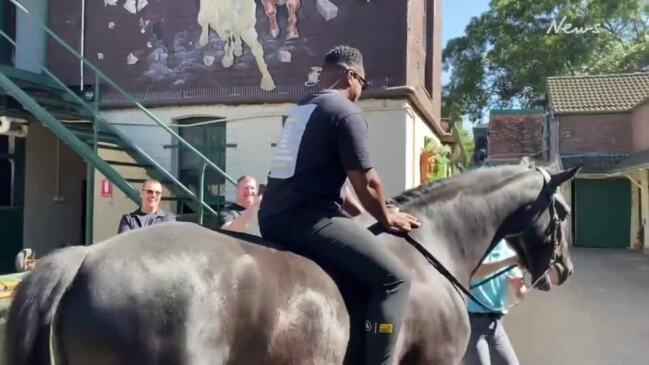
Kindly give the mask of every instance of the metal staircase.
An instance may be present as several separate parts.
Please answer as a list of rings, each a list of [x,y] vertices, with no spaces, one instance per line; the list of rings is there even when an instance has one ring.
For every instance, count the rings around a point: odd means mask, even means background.
[[[220,176],[224,183],[236,184],[234,179],[150,111],[143,106],[94,65],[86,59],[38,19],[32,16],[28,10],[16,0],[9,0],[18,10],[24,13],[56,42],[94,73],[94,83],[92,91],[92,100],[85,100],[83,96],[74,91],[58,78],[45,66],[41,64],[42,75],[6,66],[0,65],[0,112],[4,115],[42,123],[93,167],[108,179],[132,201],[139,205],[139,186],[146,178],[155,178],[162,182],[166,190],[166,200],[173,200],[186,205],[197,214],[197,222],[203,224],[205,214],[215,216],[219,208],[217,202],[205,200],[205,173]],[[165,135],[167,142],[156,150],[138,145],[128,134],[128,129],[109,123],[101,109],[101,90],[111,88],[129,101],[132,109],[138,111],[138,118],[156,133]],[[180,174],[169,164],[168,157],[181,150],[198,162],[195,174],[199,183],[191,187],[181,182]],[[87,202],[93,204],[94,170],[89,168],[87,179],[88,183]],[[15,40],[0,29],[0,36],[16,47]],[[86,242],[92,242],[92,222],[88,221]],[[92,204],[87,209],[92,210]]]

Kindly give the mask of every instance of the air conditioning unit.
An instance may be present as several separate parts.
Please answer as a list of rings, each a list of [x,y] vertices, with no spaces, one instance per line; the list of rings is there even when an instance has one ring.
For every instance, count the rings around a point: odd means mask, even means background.
[[[28,125],[26,120],[4,116],[0,116],[0,135],[5,135],[23,138],[26,137],[28,130]]]

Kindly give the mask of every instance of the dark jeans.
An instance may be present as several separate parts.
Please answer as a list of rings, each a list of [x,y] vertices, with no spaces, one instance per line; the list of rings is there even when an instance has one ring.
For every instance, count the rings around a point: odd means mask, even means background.
[[[491,317],[469,313],[469,317],[471,326],[471,334],[466,353],[464,357],[464,365],[518,365],[519,362],[502,323],[501,316],[495,316]]]
[[[334,215],[316,211],[311,211],[274,220],[272,223],[260,221],[260,229],[263,237],[273,241],[320,264],[347,275],[371,289],[370,303],[365,316],[365,364],[391,364],[395,344],[401,327],[403,314],[407,304],[410,281],[406,271],[398,260],[382,241],[378,239],[370,232],[347,217]]]

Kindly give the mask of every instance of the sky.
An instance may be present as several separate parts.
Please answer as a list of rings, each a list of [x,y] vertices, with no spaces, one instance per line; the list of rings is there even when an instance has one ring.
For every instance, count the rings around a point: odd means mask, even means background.
[[[442,7],[443,26],[442,37],[442,42],[445,47],[449,39],[464,35],[464,31],[471,18],[479,15],[489,8],[489,0],[442,0]],[[449,76],[445,73],[443,76],[443,83],[446,84]]]
[[[464,31],[471,18],[479,15],[489,9],[489,0],[442,0],[442,20],[443,24],[442,41],[444,48],[449,39],[464,35]],[[466,130],[472,132],[472,123],[467,120],[463,120],[463,125]],[[449,76],[445,71],[442,76],[442,81],[444,85],[448,82]]]

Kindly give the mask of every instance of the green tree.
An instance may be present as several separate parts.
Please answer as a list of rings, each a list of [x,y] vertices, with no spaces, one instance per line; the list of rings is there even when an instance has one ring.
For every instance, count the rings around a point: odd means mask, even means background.
[[[446,116],[458,121],[460,116],[467,115],[473,120],[479,120],[485,108],[535,107],[541,105],[545,92],[546,78],[552,76],[630,72],[649,70],[649,4],[644,0],[492,0],[489,10],[478,17],[474,17],[466,28],[464,36],[450,40],[443,53],[444,69],[452,71],[449,84],[444,87],[443,109]]]
[[[465,150],[467,158],[467,161],[464,161],[464,166],[468,166],[472,165],[473,159],[473,155],[475,147],[475,142],[472,134],[459,123],[458,122],[457,127],[460,138]]]

